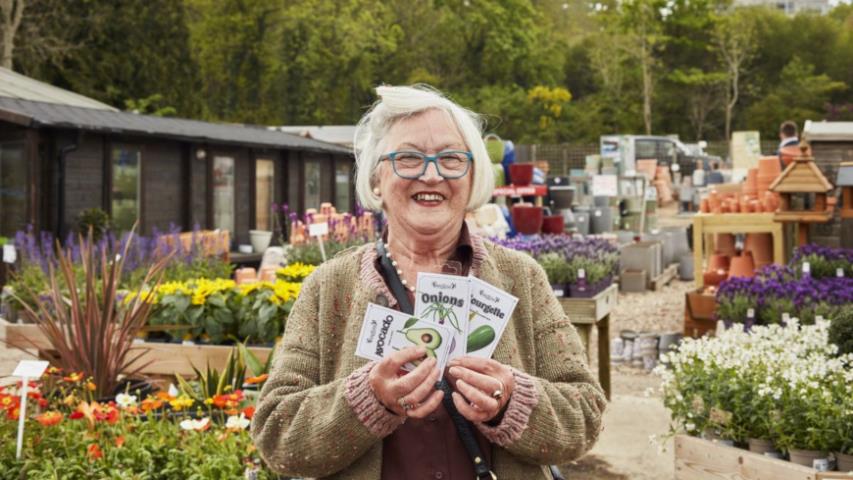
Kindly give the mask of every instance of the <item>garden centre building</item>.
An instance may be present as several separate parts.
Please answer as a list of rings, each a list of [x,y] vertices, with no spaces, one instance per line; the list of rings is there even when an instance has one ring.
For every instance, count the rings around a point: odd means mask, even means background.
[[[31,223],[38,230],[48,230],[61,238],[72,230],[79,213],[90,208],[100,208],[109,214],[118,228],[129,228],[138,217],[142,233],[168,229],[171,223],[188,230],[197,224],[204,229],[228,229],[237,243],[248,243],[249,229],[272,230],[271,203],[289,203],[295,211],[319,207],[322,202],[333,202],[341,211],[353,208],[352,151],[338,145],[255,126],[221,124],[124,112],[89,98],[29,78],[0,67],[0,236],[11,236]]]

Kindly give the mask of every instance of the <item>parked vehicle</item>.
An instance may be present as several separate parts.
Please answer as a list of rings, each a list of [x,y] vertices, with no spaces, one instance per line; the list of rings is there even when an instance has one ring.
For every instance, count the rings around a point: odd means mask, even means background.
[[[702,143],[687,146],[675,137],[665,136],[615,135],[600,136],[600,152],[602,157],[616,158],[619,168],[620,174],[625,175],[636,171],[636,161],[643,159],[656,159],[659,165],[671,166],[678,165],[678,170],[684,175],[691,175],[695,168],[698,161],[702,161],[704,170],[710,170],[711,162],[722,162],[721,157],[709,155],[704,152]]]

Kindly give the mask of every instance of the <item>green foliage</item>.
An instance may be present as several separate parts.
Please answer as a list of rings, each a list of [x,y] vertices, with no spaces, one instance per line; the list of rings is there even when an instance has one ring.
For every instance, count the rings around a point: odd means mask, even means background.
[[[829,342],[838,346],[839,350],[837,354],[841,355],[853,353],[853,309],[847,308],[840,310],[836,315],[831,318],[831,323],[829,331]]]
[[[558,253],[549,253],[541,255],[537,259],[537,261],[546,273],[550,284],[555,285],[563,285],[567,283],[570,275],[569,266],[564,257]]]
[[[829,15],[799,14],[791,18],[772,8],[732,8],[729,0],[639,0],[589,3],[522,0],[301,0],[296,2],[223,0],[113,2],[106,0],[30,0],[16,45],[15,67],[26,74],[118,106],[151,114],[262,124],[353,124],[375,99],[373,88],[380,84],[429,83],[474,110],[485,114],[489,130],[517,143],[597,142],[599,135],[617,133],[676,133],[686,140],[723,138],[729,117],[731,130],[759,129],[764,139],[775,139],[780,121],[853,118],[853,32],[853,10],[842,2]],[[729,66],[732,51],[745,53],[736,73]]]
[[[94,241],[99,241],[110,228],[110,219],[108,214],[100,208],[92,208],[81,211],[77,218],[77,232],[83,236],[87,236],[91,228]]]

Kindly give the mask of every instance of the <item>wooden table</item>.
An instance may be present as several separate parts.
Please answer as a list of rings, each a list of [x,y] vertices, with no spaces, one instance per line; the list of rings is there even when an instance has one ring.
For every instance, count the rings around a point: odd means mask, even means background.
[[[774,213],[736,213],[716,214],[698,213],[693,218],[693,238],[695,282],[698,289],[703,287],[704,258],[708,258],[714,250],[713,234],[724,233],[770,233],[773,238],[773,262],[780,265],[785,263],[784,247],[783,224],[774,221]]]
[[[617,303],[618,295],[618,285],[614,284],[592,298],[563,298],[559,299],[570,321],[576,328],[584,344],[589,362],[591,362],[590,347],[590,336],[593,325],[598,333],[598,359],[599,381],[609,401],[611,397],[610,361],[610,350],[609,327],[610,313]]]

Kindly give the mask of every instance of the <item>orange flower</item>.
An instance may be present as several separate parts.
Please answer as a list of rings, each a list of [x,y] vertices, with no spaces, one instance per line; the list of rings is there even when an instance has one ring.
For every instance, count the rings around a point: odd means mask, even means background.
[[[86,389],[93,392],[97,390],[97,386],[92,382],[91,381],[87,381],[85,385]]]
[[[19,419],[20,412],[20,408],[19,407],[15,407],[6,410],[6,416],[7,420],[10,420],[15,421]]]
[[[167,402],[175,399],[176,398],[165,391],[160,391],[155,394],[155,398],[159,399],[160,400],[167,401]]]
[[[125,439],[124,436],[118,436],[115,440],[115,444],[117,448],[121,448],[124,444],[125,443]]]
[[[255,412],[255,407],[253,406],[248,406],[242,410],[242,412],[246,418],[250,420],[252,419]]]
[[[83,380],[83,373],[81,372],[74,372],[69,375],[64,377],[63,376],[63,381],[71,383],[77,383]]]
[[[268,379],[269,375],[266,373],[263,374],[255,377],[250,377],[245,380],[245,383],[248,384],[254,385],[255,384],[259,384],[264,382]]]
[[[87,449],[88,454],[91,461],[103,458],[103,453],[101,449],[98,444],[90,444]]]
[[[148,412],[152,410],[157,410],[163,407],[165,401],[157,399],[150,397],[141,402],[141,410],[144,412]]]
[[[63,414],[59,412],[55,411],[49,411],[36,416],[37,421],[44,426],[52,426],[56,425],[61,422],[63,418]]]
[[[8,395],[0,395],[0,409],[4,410],[8,410],[19,406],[20,402],[20,397],[16,396]]]
[[[240,403],[243,401],[244,397],[242,390],[236,390],[235,392],[228,394],[220,394],[213,397],[213,405],[221,409],[227,409],[232,410],[238,408]]]
[[[57,375],[61,373],[62,371],[60,368],[52,366],[51,366],[46,370],[46,374],[51,375]]]

